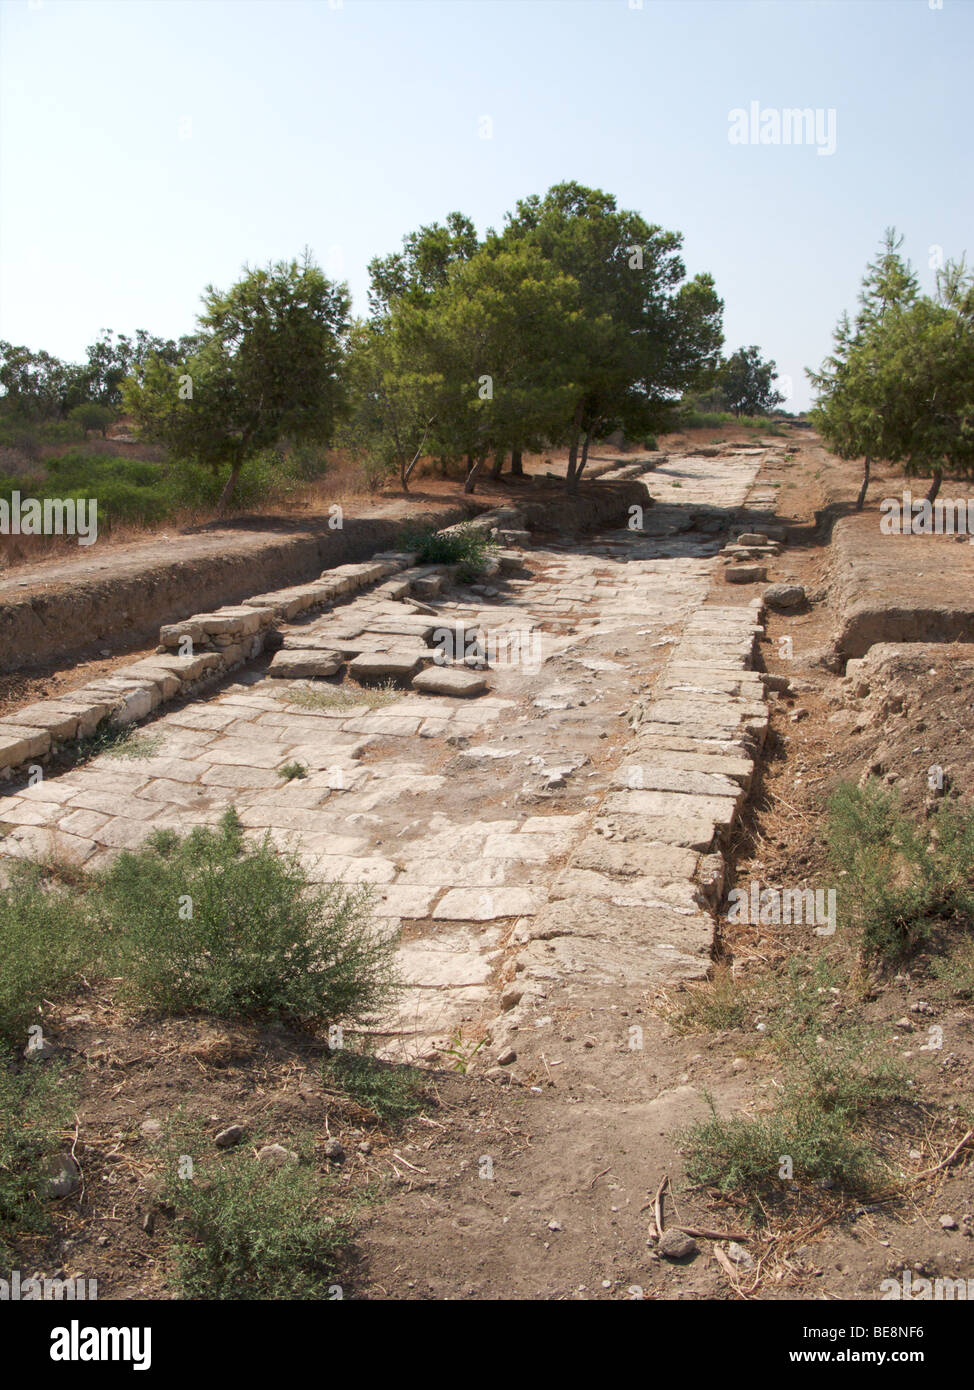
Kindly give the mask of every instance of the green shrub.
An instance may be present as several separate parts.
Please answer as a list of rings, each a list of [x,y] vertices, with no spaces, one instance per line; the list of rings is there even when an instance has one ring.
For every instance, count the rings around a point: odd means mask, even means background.
[[[838,1115],[851,1124],[857,1121],[872,1107],[906,1099],[910,1094],[909,1077],[901,1061],[888,1055],[881,1037],[873,1030],[857,1026],[849,1026],[828,1036],[794,1032],[785,1035],[791,1052],[783,1101],[794,1110],[811,1105],[825,1113]]]
[[[38,1021],[41,1002],[61,995],[83,968],[92,966],[92,943],[81,899],[46,882],[38,867],[17,866],[11,887],[0,894],[0,1038],[20,1046],[26,1045],[28,1026]]]
[[[711,1118],[690,1127],[679,1137],[686,1156],[685,1173],[690,1183],[746,1195],[765,1193],[790,1183],[831,1183],[858,1192],[870,1191],[878,1179],[876,1159],[867,1144],[849,1131],[842,1117],[809,1105],[794,1109],[779,1109],[766,1116],[722,1119],[714,1111]],[[782,1160],[791,1158],[792,1179],[781,1178]]]
[[[71,1100],[61,1068],[52,1062],[26,1064],[18,1070],[10,1051],[0,1044],[0,1262],[5,1267],[15,1256],[10,1244],[20,1235],[46,1231],[50,1227],[48,1185],[49,1177],[44,1163],[62,1148],[62,1132],[70,1118]]]
[[[691,407],[680,409],[678,417],[678,426],[683,429],[706,428],[715,428],[726,425],[731,425],[758,430],[769,435],[780,435],[785,432],[780,422],[772,417],[762,416],[738,416],[728,411],[702,411]]]
[[[297,761],[291,761],[284,765],[279,770],[279,775],[286,781],[290,781],[296,779],[305,779],[308,775],[308,770],[306,766]]]
[[[278,856],[267,840],[255,848],[246,848],[239,820],[232,808],[224,814],[218,831],[198,826],[183,839],[171,831],[157,831],[142,850],[118,856],[101,880],[96,912],[115,943],[120,972],[138,998],[168,1012],[203,1010],[222,1017],[280,1018],[303,1024],[366,1018],[394,994],[394,941],[371,923],[371,889],[329,885],[311,888],[296,856]]]
[[[115,522],[155,524],[182,510],[212,510],[217,504],[225,477],[189,460],[161,463],[136,458],[94,453],[78,447],[45,461],[46,477],[23,479],[8,477],[0,479],[0,496],[9,499],[11,491],[38,498],[97,498],[100,525]],[[233,505],[238,510],[254,507],[274,495],[285,495],[298,486],[308,468],[307,460],[269,450],[248,461],[240,475]]]
[[[112,423],[115,418],[115,412],[109,407],[96,402],[81,402],[68,412],[68,419],[79,426],[86,436],[90,430],[99,430],[104,438],[106,434],[108,425]]]
[[[489,557],[498,547],[483,528],[468,524],[463,524],[446,531],[420,530],[405,530],[400,537],[399,548],[416,553],[418,564],[458,565],[458,577],[462,580],[482,572]]]
[[[864,954],[895,962],[911,955],[937,931],[949,938],[974,926],[974,817],[945,798],[929,820],[918,826],[907,817],[894,793],[870,781],[860,788],[849,785],[839,788],[830,801],[827,838],[831,859],[844,876],[840,898],[843,917],[859,933]]]
[[[770,1113],[756,1117],[719,1118],[711,1101],[712,1117],[685,1130],[681,1136],[689,1181],[750,1196],[780,1188],[783,1183],[829,1183],[860,1193],[878,1190],[886,1178],[869,1131],[873,1117],[887,1114],[890,1104],[910,1099],[910,1079],[901,1063],[886,1054],[883,1038],[873,1030],[853,1026],[824,1037],[793,1017],[782,1026],[775,1041],[786,1057],[785,1076]],[[780,1177],[783,1158],[791,1158],[792,1178]]]
[[[331,1289],[340,1256],[352,1232],[347,1217],[327,1217],[322,1211],[322,1194],[328,1184],[306,1161],[275,1168],[257,1161],[242,1149],[219,1157],[206,1153],[197,1138],[173,1147],[171,1135],[164,1200],[174,1209],[176,1221],[172,1236],[173,1283],[181,1298],[211,1300],[326,1300],[335,1296]],[[180,1160],[185,1153],[193,1159],[193,1176],[180,1177]]]

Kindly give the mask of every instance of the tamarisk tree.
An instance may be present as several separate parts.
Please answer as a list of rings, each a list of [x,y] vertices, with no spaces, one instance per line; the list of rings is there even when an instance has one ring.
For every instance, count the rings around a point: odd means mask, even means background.
[[[262,269],[245,269],[244,277],[226,293],[207,286],[194,350],[179,364],[155,354],[145,363],[141,378],[128,377],[123,388],[125,407],[134,417],[143,437],[164,444],[176,458],[192,458],[228,475],[218,503],[222,507],[230,503],[241,471],[248,460],[286,438],[296,442],[328,442],[342,402],[340,369],[350,303],[346,286],[331,283],[306,253],[301,261],[279,262]]]

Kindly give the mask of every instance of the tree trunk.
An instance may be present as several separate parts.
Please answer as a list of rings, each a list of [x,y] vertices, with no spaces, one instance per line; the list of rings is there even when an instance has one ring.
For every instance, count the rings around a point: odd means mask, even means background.
[[[523,469],[522,451],[519,447],[512,451],[511,460],[511,476],[515,476],[519,477],[524,476]]]
[[[408,484],[409,478],[421,455],[421,452],[432,424],[435,420],[435,417],[431,417],[427,423],[422,437],[415,453],[408,465],[401,466],[401,481],[404,492],[408,493]]]
[[[566,473],[566,491],[572,493],[577,490],[577,466],[579,441],[581,429],[582,405],[580,404],[576,410],[573,420],[570,438],[569,456]]]
[[[926,500],[932,505],[938,495],[942,481],[942,474],[938,472],[934,474]]]
[[[867,455],[864,462],[864,471],[863,478],[856,504],[856,511],[861,511],[863,508],[868,486],[870,479],[870,473],[871,461],[869,456]]]
[[[490,475],[493,480],[499,479],[502,473],[506,454],[504,450],[496,450]]]
[[[221,511],[228,505],[234,494],[241,469],[241,464],[237,463],[231,467],[230,473],[221,493],[217,503],[217,510]]]
[[[594,425],[586,431],[584,438],[580,457],[574,479],[576,488],[586,465],[589,448],[594,432]]]
[[[464,488],[465,493],[473,494],[475,490],[476,478],[487,456],[486,451],[479,455],[476,461],[469,470],[465,481]],[[468,459],[472,456],[468,455]]]

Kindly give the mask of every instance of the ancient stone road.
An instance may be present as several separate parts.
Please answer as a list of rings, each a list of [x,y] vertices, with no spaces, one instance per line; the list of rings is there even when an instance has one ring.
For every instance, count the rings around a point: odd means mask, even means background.
[[[401,931],[401,966],[408,985],[397,1014],[383,1025],[389,1054],[433,1058],[439,1049],[471,1049],[487,1028],[495,1057],[509,1045],[527,1008],[553,978],[639,979],[703,973],[714,925],[706,904],[717,894],[722,865],[708,850],[743,798],[766,721],[759,679],[747,672],[758,612],[745,589],[704,607],[725,532],[751,487],[763,454],[754,450],[715,457],[672,458],[646,480],[658,505],[644,514],[645,531],[623,529],[569,544],[523,551],[525,570],[431,599],[429,623],[477,631],[489,651],[488,693],[468,700],[404,690],[381,704],[305,706],[292,699],[307,683],[268,676],[266,659],[245,668],[215,692],[166,712],[138,732],[152,754],[135,760],[106,755],[0,798],[1,853],[12,856],[71,855],[91,870],[159,828],[211,824],[232,804],[249,830],[299,854],[314,880],[374,884],[376,913]],[[355,640],[356,632],[390,626],[390,651],[414,641],[399,602],[366,592],[284,632],[287,646]],[[285,781],[278,769],[300,762],[308,775]]]

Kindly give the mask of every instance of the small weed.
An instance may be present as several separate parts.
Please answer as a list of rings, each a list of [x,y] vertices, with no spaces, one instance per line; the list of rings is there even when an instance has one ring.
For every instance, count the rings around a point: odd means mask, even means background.
[[[414,1068],[380,1061],[365,1054],[342,1050],[337,1052],[323,1065],[323,1081],[336,1085],[385,1123],[399,1122],[420,1111],[424,1105],[426,1094],[421,1073]]]
[[[282,766],[278,771],[280,777],[287,781],[306,778],[308,775],[308,770],[306,766],[297,761],[291,761]]]
[[[746,1026],[754,1011],[755,987],[751,981],[723,965],[715,967],[711,980],[687,987],[688,999],[673,1013],[671,1020],[681,1032],[690,1033],[742,1028]]]
[[[453,1059],[450,1064],[451,1069],[462,1074],[466,1074],[472,1061],[477,1054],[486,1044],[486,1039],[482,1038],[478,1040],[464,1038],[461,1028],[451,1038],[448,1048],[438,1049],[442,1056]]]

